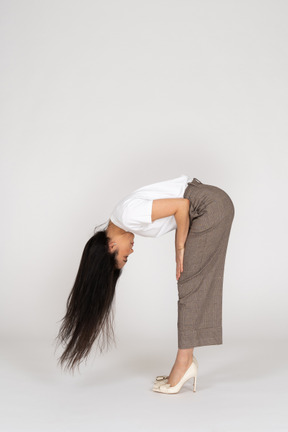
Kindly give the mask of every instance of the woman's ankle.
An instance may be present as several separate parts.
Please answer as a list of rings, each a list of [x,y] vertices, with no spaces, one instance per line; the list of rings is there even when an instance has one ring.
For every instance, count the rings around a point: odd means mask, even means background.
[[[184,363],[188,363],[193,361],[193,358],[194,348],[184,349],[179,349],[178,347],[177,358],[177,362],[180,361],[178,362]]]

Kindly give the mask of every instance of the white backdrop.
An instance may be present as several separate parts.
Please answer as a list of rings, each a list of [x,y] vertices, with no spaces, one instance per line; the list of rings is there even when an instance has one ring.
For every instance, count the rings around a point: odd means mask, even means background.
[[[237,339],[267,342],[266,337],[282,339],[287,345],[287,185],[287,78],[288,74],[287,51],[287,1],[218,1],[199,0],[91,1],[16,1],[1,1],[1,202],[1,336],[5,347],[26,340],[44,341],[51,351],[78,268],[83,248],[97,225],[107,221],[114,206],[123,196],[139,187],[185,174],[224,189],[234,202],[235,214],[227,252],[223,294],[223,343]],[[117,285],[115,330],[117,339],[134,348],[146,341],[148,354],[150,342],[167,343],[176,355],[177,343],[177,286],[175,274],[174,231],[160,238],[152,239],[135,236],[134,250]],[[38,351],[39,361],[46,361],[34,343],[29,353]]]

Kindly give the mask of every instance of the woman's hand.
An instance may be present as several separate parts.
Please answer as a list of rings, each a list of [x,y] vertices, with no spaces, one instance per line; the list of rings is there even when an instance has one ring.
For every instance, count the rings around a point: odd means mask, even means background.
[[[184,247],[182,248],[176,249],[176,276],[177,282],[180,277],[181,273],[183,270],[183,264],[184,252],[185,248]]]

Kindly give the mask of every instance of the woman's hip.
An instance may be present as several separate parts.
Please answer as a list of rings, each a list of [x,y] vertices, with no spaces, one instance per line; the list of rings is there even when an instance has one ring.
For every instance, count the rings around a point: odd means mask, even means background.
[[[193,178],[192,182],[189,182],[184,192],[183,197],[189,199],[190,203],[189,213],[190,221],[190,226],[189,231],[198,232],[211,228],[221,221],[225,217],[229,220],[233,220],[235,211],[233,202],[228,194],[221,188],[211,185],[205,184],[195,178]]]

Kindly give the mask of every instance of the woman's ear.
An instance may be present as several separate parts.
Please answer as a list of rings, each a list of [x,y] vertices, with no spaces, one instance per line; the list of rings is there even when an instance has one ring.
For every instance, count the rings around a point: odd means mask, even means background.
[[[109,241],[108,245],[109,249],[109,252],[112,252],[110,253],[114,252],[117,246],[117,243],[113,241]]]

